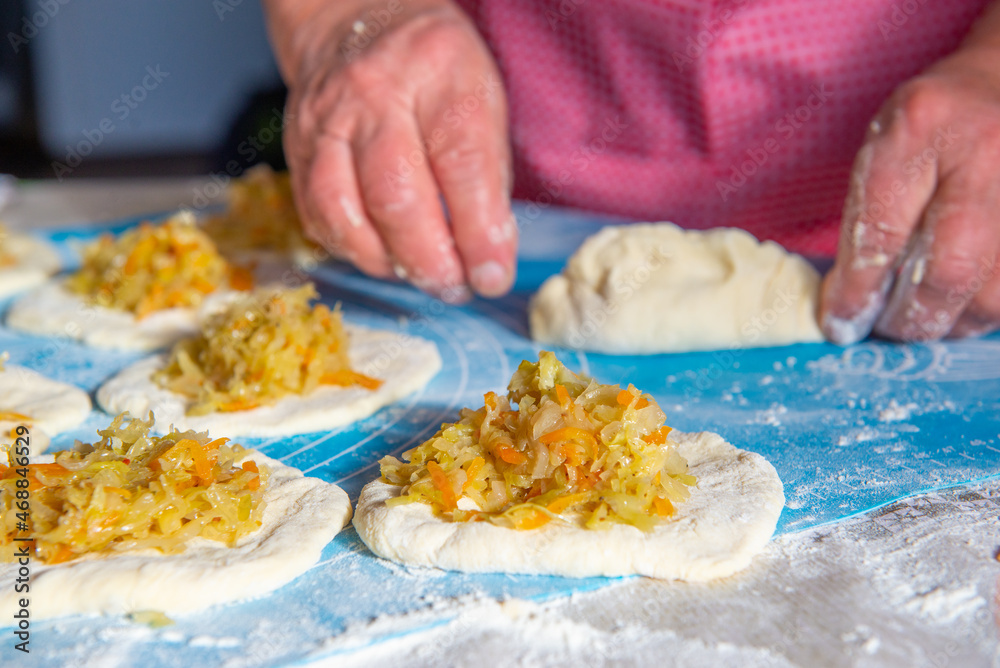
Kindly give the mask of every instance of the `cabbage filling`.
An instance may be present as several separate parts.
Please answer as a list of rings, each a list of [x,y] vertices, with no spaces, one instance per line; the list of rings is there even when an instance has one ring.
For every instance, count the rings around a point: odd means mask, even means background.
[[[131,312],[141,319],[157,311],[171,308],[198,307],[206,295],[226,287],[238,290],[247,290],[253,287],[253,277],[249,270],[232,265],[221,256],[209,236],[195,225],[193,216],[181,212],[159,225],[146,222],[117,236],[104,235],[84,249],[81,268],[68,279],[66,285],[69,290],[84,297],[92,304]]]
[[[20,263],[20,259],[14,254],[6,251],[4,247],[7,244],[2,243],[10,233],[4,225],[0,224],[0,268],[6,268],[14,266]]]
[[[154,549],[168,555],[184,551],[190,538],[199,537],[232,545],[261,526],[265,503],[262,499],[270,471],[249,460],[236,464],[248,451],[224,438],[211,440],[206,433],[174,431],[160,438],[148,434],[154,419],[143,420],[124,414],[117,416],[108,428],[97,431],[102,440],[56,453],[54,462],[17,466],[10,455],[7,466],[0,465],[1,561],[14,560],[14,539],[30,536],[29,546],[33,557],[49,565],[69,561],[87,554],[111,554],[131,550]],[[31,501],[19,508],[18,490]]]
[[[343,326],[340,312],[320,303],[311,306],[310,302],[318,296],[315,287],[309,283],[295,289],[262,289],[240,297],[203,323],[201,335],[177,342],[171,352],[167,365],[153,375],[153,380],[162,387],[194,399],[187,413],[194,416],[218,412],[246,410],[274,403],[285,396],[309,394],[322,385],[357,386],[372,390],[381,386],[382,381],[352,371],[348,356],[349,342]]]
[[[288,172],[275,173],[269,166],[262,164],[247,171],[245,176],[232,182],[227,191],[228,205],[222,214],[208,218],[203,225],[205,232],[226,252],[253,250],[302,251],[314,246],[303,237],[301,222],[295,206]]]
[[[438,515],[453,521],[485,521],[516,529],[534,529],[557,519],[578,523],[591,530],[623,522],[648,532],[689,496],[688,487],[697,484],[675,444],[668,438],[671,428],[664,426],[665,415],[651,396],[642,394],[633,386],[604,385],[568,370],[551,352],[542,352],[538,363],[522,362],[510,381],[506,397],[488,391],[479,410],[463,409],[457,423],[446,423],[432,438],[403,454],[404,462],[389,455],[380,461],[383,481],[403,487],[399,496],[387,502],[392,505],[420,502],[430,504]]]

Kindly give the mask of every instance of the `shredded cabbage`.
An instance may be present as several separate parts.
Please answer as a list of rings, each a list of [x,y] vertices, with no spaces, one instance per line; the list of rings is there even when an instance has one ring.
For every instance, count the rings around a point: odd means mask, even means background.
[[[316,287],[309,283],[295,289],[266,288],[242,296],[203,323],[201,335],[175,343],[166,366],[152,377],[160,386],[194,399],[189,415],[245,410],[274,403],[284,396],[308,394],[323,384],[348,386],[358,385],[367,389],[377,389],[382,382],[351,370],[348,355],[348,340],[343,328],[340,312],[320,303],[310,306],[310,301],[317,297]]]
[[[132,612],[127,614],[128,619],[132,622],[137,624],[141,624],[153,629],[163,628],[174,624],[175,622],[162,612],[153,610],[145,610]]]
[[[83,296],[92,304],[129,311],[142,318],[156,311],[176,307],[198,307],[205,295],[225,287],[246,291],[253,286],[253,276],[247,269],[229,264],[219,253],[211,239],[195,225],[191,213],[179,213],[158,226],[147,221],[117,237],[106,234],[84,249],[81,268],[66,281],[67,289]]]
[[[388,483],[403,486],[400,496],[388,502],[393,505],[417,502],[429,503],[439,515],[453,521],[485,521],[518,529],[535,529],[557,518],[579,522],[589,529],[623,522],[650,531],[660,519],[675,514],[675,505],[687,499],[696,479],[688,473],[687,464],[668,437],[671,428],[663,426],[665,415],[651,396],[642,394],[633,386],[604,385],[568,370],[551,352],[542,352],[538,363],[522,362],[510,381],[506,398],[489,391],[480,410],[463,409],[457,423],[446,423],[432,438],[403,454],[404,462],[389,455],[380,461],[382,477]]]
[[[230,545],[261,526],[268,469],[248,460],[237,466],[234,462],[248,451],[224,438],[211,440],[206,433],[174,431],[162,437],[148,435],[154,419],[142,420],[124,413],[116,417],[108,428],[97,431],[102,440],[56,453],[54,463],[18,467],[10,457],[8,466],[0,466],[0,560],[11,561],[16,550],[10,548],[16,536],[24,537],[23,524],[28,524],[34,558],[50,564],[68,561],[90,553],[106,554],[149,548],[168,554],[183,552],[189,539],[198,536]],[[18,479],[28,479],[29,511],[17,508]]]
[[[9,252],[4,249],[5,244],[0,243],[0,268],[10,267],[19,264],[19,258],[14,254]],[[0,224],[0,242],[3,242],[10,233],[6,227],[2,224]]]
[[[227,194],[228,206],[222,214],[208,218],[203,225],[204,229],[224,252],[253,250],[300,251],[315,247],[303,236],[301,222],[295,208],[288,172],[275,173],[268,165],[262,164],[249,169],[242,178],[235,180],[229,185]]]

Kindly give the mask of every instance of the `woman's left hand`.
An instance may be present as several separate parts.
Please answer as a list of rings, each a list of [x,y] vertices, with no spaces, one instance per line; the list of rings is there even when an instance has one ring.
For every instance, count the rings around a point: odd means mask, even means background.
[[[891,339],[913,341],[981,335],[1000,328],[1000,78],[1000,49],[978,43],[964,47],[900,87],[880,110],[855,161],[850,194],[845,205],[838,257],[822,288],[820,323],[829,340],[843,345],[858,341],[872,332]]]

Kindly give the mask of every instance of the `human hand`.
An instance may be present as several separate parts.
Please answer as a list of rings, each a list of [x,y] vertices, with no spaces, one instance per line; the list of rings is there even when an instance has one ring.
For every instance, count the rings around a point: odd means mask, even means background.
[[[510,208],[510,162],[505,95],[496,66],[470,20],[448,0],[429,0],[404,3],[355,2],[356,9],[345,13],[341,3],[329,3],[330,12],[320,11],[295,35],[302,52],[295,69],[286,71],[289,86],[288,119],[284,140],[297,205],[307,234],[331,251],[373,277],[402,277],[425,291],[450,301],[465,301],[473,291],[486,296],[503,295],[513,283],[517,234]],[[442,199],[450,215],[450,225],[445,216]]]
[[[996,67],[997,51],[979,46],[958,51],[899,88],[878,113],[854,164],[850,193],[845,206],[837,260],[822,286],[820,321],[825,335],[834,343],[851,344],[865,337],[870,331],[893,340],[914,341],[981,335],[1000,328],[1000,278],[997,271],[1000,237],[1000,74]]]

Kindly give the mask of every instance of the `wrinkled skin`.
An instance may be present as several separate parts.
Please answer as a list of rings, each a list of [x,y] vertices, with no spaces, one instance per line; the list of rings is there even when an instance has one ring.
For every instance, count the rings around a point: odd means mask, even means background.
[[[343,12],[335,3],[302,27],[298,42],[308,45],[290,73],[286,149],[296,200],[308,234],[331,251],[373,277],[396,276],[449,301],[462,301],[471,296],[469,288],[485,296],[499,296],[511,288],[518,231],[509,209],[510,167],[505,93],[495,63],[470,20],[448,2],[396,2],[340,17]],[[362,18],[365,34],[351,31],[357,16]]]
[[[334,253],[376,277],[398,276],[448,301],[464,301],[473,291],[489,297],[505,293],[513,281],[516,229],[509,211],[510,167],[505,96],[495,64],[468,18],[446,0],[415,0],[400,4],[384,26],[370,12],[392,6],[368,0],[325,3],[320,0],[266,0],[279,58],[291,92],[286,148],[298,205],[311,235]],[[993,3],[962,48],[899,88],[878,113],[856,160],[836,264],[824,281],[819,320],[828,339],[847,345],[874,333],[893,339],[915,341],[983,334],[1000,328],[1000,220],[997,216],[1000,182],[994,175],[1000,162],[1000,54],[1000,4]],[[350,28],[361,17],[372,35],[355,42]],[[451,223],[445,219],[442,198],[450,212]]]
[[[997,265],[1000,243],[1000,109],[1000,57],[989,48],[965,47],[899,88],[876,116],[855,162],[851,191],[845,206],[838,258],[823,284],[821,320],[826,336],[837,343],[852,343],[873,332],[894,340],[923,341],[985,334],[1000,327],[1000,277]]]

